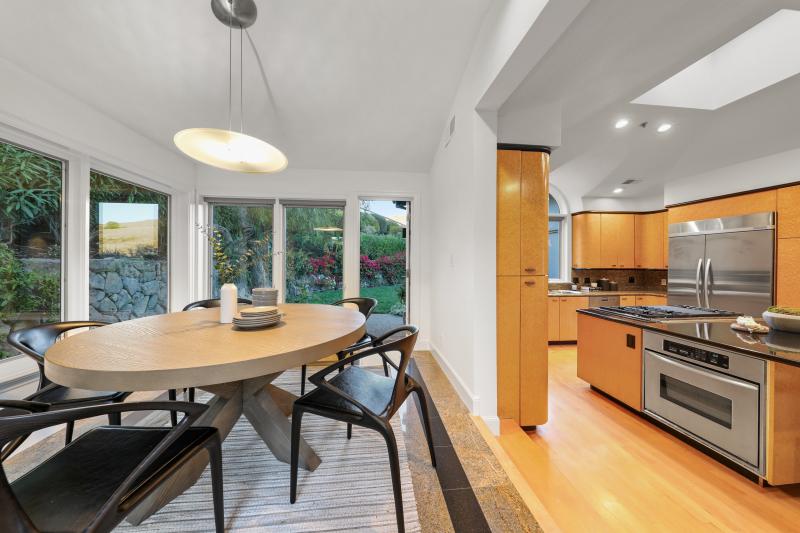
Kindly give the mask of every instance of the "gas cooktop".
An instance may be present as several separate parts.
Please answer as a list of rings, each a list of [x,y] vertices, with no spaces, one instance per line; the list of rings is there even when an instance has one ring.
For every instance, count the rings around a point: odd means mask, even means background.
[[[722,310],[689,306],[668,306],[627,306],[615,307],[609,306],[595,308],[610,314],[647,321],[686,320],[700,318],[732,318],[740,315],[734,312]]]

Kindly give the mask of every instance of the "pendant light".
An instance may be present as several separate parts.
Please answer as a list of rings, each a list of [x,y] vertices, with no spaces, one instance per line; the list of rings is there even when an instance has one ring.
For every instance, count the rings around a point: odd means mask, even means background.
[[[277,148],[262,140],[244,133],[243,128],[244,105],[242,84],[243,76],[243,61],[242,32],[256,21],[257,11],[253,0],[211,0],[212,11],[218,20],[229,27],[229,74],[228,129],[204,128],[191,128],[182,130],[175,134],[174,141],[177,147],[188,156],[207,165],[234,171],[249,173],[266,173],[279,172],[287,167],[288,161],[285,155]],[[240,131],[232,131],[232,31],[234,27],[240,29]]]

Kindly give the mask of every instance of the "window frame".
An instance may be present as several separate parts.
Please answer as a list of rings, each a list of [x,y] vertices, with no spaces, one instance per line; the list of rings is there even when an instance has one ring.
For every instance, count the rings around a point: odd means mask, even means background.
[[[215,206],[272,207],[272,245],[271,272],[272,286],[276,287],[276,263],[281,263],[274,258],[283,254],[278,252],[278,244],[275,238],[277,221],[276,212],[279,206],[277,199],[271,198],[246,198],[211,196],[202,196],[202,203],[205,208],[205,226],[210,227],[213,223],[213,210]],[[206,262],[198,268],[205,269],[202,278],[204,298],[213,298],[213,282],[212,251],[207,239],[201,235],[204,241]],[[284,245],[281,243],[281,251]]]
[[[570,227],[569,213],[565,209],[565,202],[560,194],[551,187],[548,198],[548,204],[551,197],[559,207],[559,213],[551,213],[548,210],[548,228],[550,222],[557,222],[559,225],[559,271],[557,278],[549,277],[549,268],[548,271],[548,281],[554,283],[567,283],[571,281],[571,277],[569,269],[570,244],[571,242],[568,235]]]
[[[78,170],[75,154],[59,146],[0,124],[0,142],[8,144],[62,162],[61,204],[60,209],[61,222],[60,293],[60,320],[65,320],[69,315],[67,307],[69,301],[67,296],[73,294],[67,275],[70,269],[67,263],[69,257],[67,251],[72,241],[68,215],[72,214],[70,206],[71,181],[75,179],[74,173]],[[24,354],[20,354],[0,360],[0,391],[5,392],[25,385],[35,380],[38,375],[38,370],[34,362]]]

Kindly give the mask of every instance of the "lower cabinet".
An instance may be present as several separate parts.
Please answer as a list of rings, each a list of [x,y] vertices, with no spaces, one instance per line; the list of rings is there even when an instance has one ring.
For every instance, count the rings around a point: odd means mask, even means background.
[[[520,426],[533,426],[545,423],[547,419],[548,376],[547,371],[548,353],[547,349],[548,313],[544,303],[548,301],[548,276],[497,276],[497,355],[498,417],[516,420]]]
[[[631,295],[629,296],[620,296],[620,306],[633,306],[637,305],[637,296]]]
[[[577,340],[577,309],[585,309],[589,307],[589,297],[548,297],[548,332],[550,341],[573,341]]]
[[[667,304],[667,300],[666,296],[648,295],[636,295],[635,298],[635,305],[640,306],[658,306]]]
[[[600,390],[633,408],[640,411],[642,407],[642,329],[599,318],[578,314],[577,376]]]

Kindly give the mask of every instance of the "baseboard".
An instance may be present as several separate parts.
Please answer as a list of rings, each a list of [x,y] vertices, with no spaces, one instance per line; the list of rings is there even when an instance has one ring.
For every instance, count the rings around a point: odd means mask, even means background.
[[[473,394],[470,389],[461,379],[446,359],[442,356],[440,352],[433,342],[429,342],[429,348],[434,358],[446,375],[461,399],[471,413],[476,415],[479,399],[479,397]]]
[[[480,418],[495,437],[500,435],[500,421],[499,417],[495,416],[488,417],[486,416],[480,416]]]

